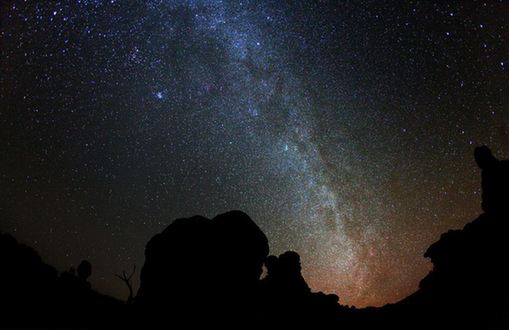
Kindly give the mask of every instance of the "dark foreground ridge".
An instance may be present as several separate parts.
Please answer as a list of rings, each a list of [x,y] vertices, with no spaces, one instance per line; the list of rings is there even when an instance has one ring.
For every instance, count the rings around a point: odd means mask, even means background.
[[[87,280],[92,271],[92,265],[84,260],[77,269],[60,273],[42,261],[35,250],[19,243],[10,234],[0,234],[0,328],[117,328],[188,327],[194,325],[210,326],[220,325],[238,328],[315,325],[351,329],[509,329],[509,161],[498,161],[486,146],[475,149],[475,158],[482,171],[482,206],[484,213],[460,230],[451,230],[429,247],[424,256],[433,262],[433,269],[421,282],[418,291],[397,303],[378,308],[355,309],[340,305],[338,296],[312,292],[301,274],[300,256],[295,252],[289,251],[277,256],[269,255],[269,244],[265,235],[247,214],[240,211],[230,211],[210,219],[199,216],[174,220],[162,233],[154,236],[147,244],[145,251],[145,263],[141,270],[139,291],[125,302],[94,292]],[[121,277],[128,285],[131,274],[124,273]],[[260,279],[264,265],[267,271],[266,276]]]

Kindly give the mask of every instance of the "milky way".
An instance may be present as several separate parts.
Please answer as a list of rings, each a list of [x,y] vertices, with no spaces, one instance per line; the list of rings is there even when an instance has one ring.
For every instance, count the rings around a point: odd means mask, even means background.
[[[143,263],[144,243],[176,218],[199,214],[210,217],[233,208],[246,211],[267,234],[274,255],[291,249],[301,253],[304,275],[313,290],[338,293],[342,303],[363,306],[397,301],[414,291],[431,266],[421,255],[446,229],[462,227],[479,213],[479,174],[471,157],[474,145],[489,144],[499,156],[509,157],[509,78],[509,8],[505,1],[448,2],[444,1],[299,1],[293,4],[276,1],[73,1],[5,1],[1,6],[0,146],[1,228],[37,249],[45,260],[63,270],[87,258],[94,266],[93,284],[99,291],[123,297],[123,286],[112,274]]]

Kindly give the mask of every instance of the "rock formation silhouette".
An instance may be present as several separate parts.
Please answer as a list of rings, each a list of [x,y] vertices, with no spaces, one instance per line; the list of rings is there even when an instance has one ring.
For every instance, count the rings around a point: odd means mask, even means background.
[[[33,249],[19,243],[10,235],[0,233],[0,309],[2,313],[0,328],[39,327],[114,327],[135,326],[141,328],[163,325],[215,325],[240,328],[275,327],[332,326],[345,329],[509,329],[509,162],[496,159],[489,149],[484,146],[475,149],[474,157],[481,170],[483,214],[460,230],[449,230],[423,254],[432,261],[433,268],[421,282],[417,291],[402,301],[379,308],[358,309],[340,305],[338,296],[312,292],[302,275],[300,257],[295,251],[288,251],[278,256],[270,255],[266,236],[247,214],[240,211],[230,211],[210,219],[200,216],[177,219],[147,243],[145,251],[145,261],[140,276],[140,287],[131,305],[93,291],[87,279],[92,275],[92,264],[83,260],[78,267],[61,273],[45,263]],[[129,281],[135,269],[129,276],[125,271],[121,277],[132,291]],[[260,279],[264,264],[267,270],[265,278]]]
[[[78,267],[78,275],[76,276],[74,269],[68,272],[58,273],[56,269],[44,263],[35,250],[23,244],[18,243],[11,235],[0,233],[0,309],[2,313],[0,328],[24,328],[65,326],[80,327],[94,325],[94,321],[103,316],[103,309],[109,315],[113,313],[113,309],[120,304],[116,299],[98,293],[92,290],[87,280],[91,273],[91,264],[87,261],[82,261]]]
[[[482,208],[486,214],[493,214],[493,216],[507,216],[509,213],[509,206],[508,202],[509,198],[509,161],[505,160],[499,160],[494,157],[490,149],[486,145],[475,149],[474,153],[475,159],[482,172]]]
[[[506,317],[509,305],[509,180],[509,162],[496,159],[487,146],[475,148],[474,157],[481,170],[482,188],[482,208],[484,213],[460,230],[451,230],[441,235],[440,239],[428,248],[424,256],[431,259],[434,268],[420,283],[420,289],[414,294],[404,300],[402,304],[426,314],[427,319],[447,326],[460,326],[464,328],[487,328],[490,322],[495,324],[496,320]]]
[[[263,264],[269,250],[268,241],[265,235],[251,219],[248,215],[240,211],[231,211],[215,217],[211,220],[200,216],[178,219],[172,223],[161,233],[156,235],[148,242],[145,252],[146,261],[141,271],[141,281],[135,304],[147,312],[165,309],[174,310],[176,315],[186,315],[191,312],[198,315],[211,314],[215,317],[225,317],[229,314],[250,313],[257,300],[257,288]]]
[[[295,251],[286,251],[278,257],[272,255],[266,258],[265,264],[267,271],[267,275],[261,282],[262,307],[263,311],[262,316],[264,319],[278,322],[281,325],[294,325],[296,326],[309,323],[329,323],[336,317],[341,308],[338,304],[339,299],[337,295],[312,292],[301,273],[301,267],[300,256]]]

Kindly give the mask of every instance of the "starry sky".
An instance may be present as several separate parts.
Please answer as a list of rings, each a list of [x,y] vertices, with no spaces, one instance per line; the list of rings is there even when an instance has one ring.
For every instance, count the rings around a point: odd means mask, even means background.
[[[234,208],[247,212],[268,236],[273,255],[292,249],[301,254],[304,276],[313,289],[338,294],[342,303],[356,306],[381,305],[401,299],[415,290],[432,265],[421,255],[446,229],[460,228],[480,213],[480,177],[472,156],[474,146],[488,144],[499,157],[509,157],[509,1],[251,1],[157,0],[131,1],[99,0],[37,1],[6,0],[0,6],[0,228],[39,251],[44,260],[63,271],[87,258],[93,264],[92,286],[98,290],[124,299],[128,290],[113,274],[142,265],[145,242],[176,218],[200,214],[210,217]]]

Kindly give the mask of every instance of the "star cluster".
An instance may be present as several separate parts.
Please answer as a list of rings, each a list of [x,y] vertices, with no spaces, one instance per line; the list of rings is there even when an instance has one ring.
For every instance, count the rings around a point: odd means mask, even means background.
[[[500,157],[509,157],[509,4],[505,1],[254,1],[156,0],[136,1],[77,0],[71,1],[4,1],[0,6],[0,187],[0,229],[35,247],[47,261],[62,270],[87,258],[94,265],[93,286],[100,291],[122,297],[123,286],[112,274],[143,263],[144,243],[176,218],[198,214],[211,216],[234,208],[247,212],[267,234],[273,254],[292,249],[301,254],[304,276],[314,290],[338,293],[342,303],[363,306],[394,302],[413,292],[431,265],[421,255],[446,229],[462,227],[480,212],[479,174],[471,157],[474,145],[489,144]]]

